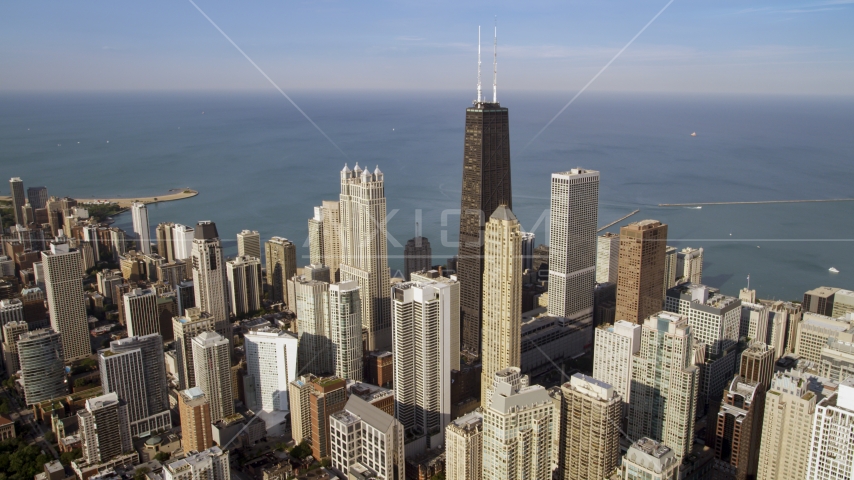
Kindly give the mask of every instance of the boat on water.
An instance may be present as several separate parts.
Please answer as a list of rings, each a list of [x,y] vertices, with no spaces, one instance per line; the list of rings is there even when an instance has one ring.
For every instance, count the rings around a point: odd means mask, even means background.
[[[831,267],[827,270],[832,273],[839,273],[839,270],[834,267]]]
[[[695,137],[697,136],[697,133],[696,132],[692,132],[690,135],[690,136]]]

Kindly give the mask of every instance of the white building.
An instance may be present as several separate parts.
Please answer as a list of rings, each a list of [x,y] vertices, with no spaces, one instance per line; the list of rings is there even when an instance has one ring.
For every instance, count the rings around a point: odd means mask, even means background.
[[[361,381],[363,377],[362,352],[362,315],[364,310],[361,305],[361,290],[358,283],[354,281],[344,281],[329,286],[329,318],[330,338],[333,349],[332,356],[335,376],[345,379]]]
[[[131,206],[132,219],[134,232],[137,234],[139,241],[139,249],[142,253],[147,254],[151,253],[151,247],[150,228],[147,207],[143,202],[134,202]]]
[[[237,234],[237,240],[238,256],[247,256],[255,258],[260,261],[261,257],[261,244],[260,235],[258,231],[243,230]]]
[[[10,322],[17,321],[24,321],[23,306],[23,302],[17,298],[13,298],[11,299],[6,299],[0,300],[0,326],[4,325]]]
[[[250,409],[270,411],[289,411],[288,384],[297,379],[297,362],[298,340],[294,334],[273,327],[261,327],[252,330],[244,336],[244,344],[249,380],[254,389],[255,405],[248,405]]]
[[[394,367],[395,416],[403,425],[409,436],[426,438],[426,442],[421,448],[436,448],[444,445],[444,433],[451,416],[451,381],[452,359],[451,336],[459,336],[459,289],[445,282],[426,282],[412,281],[395,285],[391,288],[393,353],[396,360]]]
[[[623,457],[620,480],[678,480],[680,463],[672,449],[663,444],[650,438],[644,437],[633,443]]]
[[[205,331],[193,338],[192,343],[194,370],[196,386],[202,390],[210,402],[211,422],[216,422],[225,417],[231,416],[234,412],[234,400],[231,371],[229,342],[218,333]]]
[[[193,278],[196,307],[212,316],[214,323],[214,330],[231,342],[231,324],[229,320],[229,316],[226,271],[224,262],[221,242],[215,224],[209,221],[202,221],[197,224],[192,245],[192,262]]]
[[[549,301],[548,314],[555,316],[566,317],[572,320],[582,320],[593,316],[593,291],[596,278],[599,176],[598,171],[576,168],[565,172],[553,173],[551,179],[551,197],[549,257]]]
[[[80,432],[83,440],[83,457],[89,465],[103,463],[127,453],[132,452],[133,448],[131,438],[127,409],[127,405],[119,399],[116,393],[110,393],[97,397],[86,399],[85,408],[77,412]]]
[[[521,376],[519,368],[511,367],[495,373],[492,387],[489,390],[493,392],[483,412],[483,467],[482,478],[487,479],[530,480],[550,480],[553,434],[558,416],[553,401],[544,388],[538,385],[528,386],[528,376]]]
[[[595,329],[594,347],[593,377],[608,384],[613,386],[615,390],[623,399],[623,417],[627,414],[631,396],[632,365],[634,356],[640,349],[642,326],[623,320],[618,320],[612,325],[601,325]]]
[[[534,232],[521,232],[522,248],[522,267],[523,271],[533,269],[533,261],[536,236]]]
[[[20,370],[20,363],[18,353],[17,342],[19,338],[29,330],[29,325],[24,320],[18,321],[11,321],[2,325],[2,339],[3,360],[6,372],[8,376],[12,376]]]
[[[333,349],[330,338],[331,332],[329,321],[329,283],[315,280],[310,280],[303,276],[298,276],[288,280],[289,296],[293,293],[295,309],[297,316],[297,328],[299,339],[298,369],[303,372],[318,375],[327,375],[334,372]]]
[[[161,332],[158,308],[157,307],[157,294],[155,290],[151,288],[142,289],[136,288],[124,294],[122,303],[128,330],[128,337],[142,336]]]
[[[49,251],[41,252],[46,284],[46,292],[52,329],[61,335],[63,352],[66,361],[73,361],[87,357],[91,354],[90,338],[84,293],[81,262],[82,258],[78,251],[70,249],[68,243],[60,243],[52,242]]]
[[[854,437],[854,382],[849,380],[839,384],[838,392],[819,402],[816,407],[815,419],[813,423],[812,436],[807,474],[807,478],[811,480],[832,480],[854,478],[854,451],[851,447],[851,442]]]
[[[377,166],[373,174],[368,169],[363,170],[357,165],[353,171],[346,167],[341,171],[340,220],[342,231],[341,240],[341,281],[356,281],[361,290],[361,301],[362,318],[367,334],[367,347],[369,351],[391,349],[391,318],[389,296],[390,275],[388,265],[386,213],[386,202],[384,190],[384,176]]]
[[[393,417],[355,395],[349,398],[344,410],[330,415],[331,465],[344,478],[357,478],[359,474],[364,478],[375,478],[379,480],[401,480],[405,479],[404,437],[403,426]]]
[[[702,284],[703,257],[703,248],[696,249],[687,246],[677,253],[677,264],[676,269],[677,283],[685,283]]]
[[[173,332],[175,337],[176,359],[179,385],[179,389],[184,390],[196,386],[193,356],[192,339],[203,332],[208,331],[213,331],[214,325],[212,317],[208,313],[201,312],[197,307],[186,308],[185,315],[173,317]]]
[[[608,282],[616,284],[617,280],[619,255],[619,235],[609,232],[597,238],[596,278],[596,283],[606,283]]]
[[[173,250],[175,260],[185,260],[190,258],[192,254],[192,249],[194,234],[194,229],[180,224],[174,224],[172,228]]]
[[[227,288],[229,293],[231,314],[235,316],[244,315],[261,310],[261,295],[263,286],[261,275],[261,263],[259,257],[245,256],[240,256],[226,263]]]
[[[229,461],[229,452],[217,446],[214,446],[201,452],[186,452],[187,456],[179,460],[163,465],[163,480],[231,480]]]
[[[449,423],[446,429],[445,464],[445,475],[447,480],[481,480],[483,464],[482,460],[483,454],[483,415],[477,411],[473,411]]]

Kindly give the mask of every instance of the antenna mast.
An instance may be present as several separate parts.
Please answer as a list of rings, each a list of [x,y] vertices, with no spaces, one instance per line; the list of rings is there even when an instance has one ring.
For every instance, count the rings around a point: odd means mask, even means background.
[[[481,73],[481,28],[479,25],[478,30],[478,67],[477,90],[477,103],[482,103],[482,96]]]
[[[494,51],[493,74],[493,103],[498,103],[497,100],[497,17],[495,21],[496,23],[495,27],[494,40]]]

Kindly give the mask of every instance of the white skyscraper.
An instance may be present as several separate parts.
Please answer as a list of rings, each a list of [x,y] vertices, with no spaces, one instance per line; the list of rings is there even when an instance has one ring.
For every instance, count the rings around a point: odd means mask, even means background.
[[[88,357],[91,353],[90,338],[83,286],[82,259],[78,251],[70,249],[68,243],[51,242],[50,250],[41,253],[45,276],[46,292],[52,329],[61,335],[64,358],[68,362]]]
[[[226,272],[221,244],[215,223],[208,221],[202,221],[197,224],[194,234],[192,253],[193,280],[196,305],[203,312],[209,313],[213,318],[215,330],[226,339],[231,340],[231,324],[229,318]]]
[[[812,431],[812,438],[806,479],[814,480],[832,480],[854,478],[854,451],[851,447],[851,442],[854,437],[854,382],[847,380],[840,383],[838,392],[820,401],[817,405]]]
[[[520,374],[519,368],[511,367],[495,373],[492,387],[490,389],[493,393],[483,411],[483,479],[534,480],[551,480],[551,460],[553,444],[553,430],[558,427],[556,420],[558,416],[553,401],[544,388],[538,385],[528,386],[528,377]]]
[[[451,418],[451,388],[452,352],[451,337],[459,334],[459,289],[447,283],[433,282],[405,282],[392,287],[392,313],[393,353],[396,360],[394,371],[395,415],[410,436],[426,436],[425,448],[436,448],[444,444],[445,429]]]
[[[551,195],[549,267],[549,293],[548,314],[579,321],[592,319],[593,311],[593,291],[596,278],[599,172],[577,168],[565,172],[552,174]]]
[[[361,289],[355,281],[343,281],[329,286],[329,315],[330,337],[333,349],[332,357],[335,376],[351,380],[361,381],[363,376],[362,351],[362,341],[361,337],[362,327]]]
[[[619,258],[619,235],[610,232],[598,237],[597,238],[596,279],[596,283],[617,283],[617,279]]]
[[[640,349],[640,345],[642,326],[623,320],[619,320],[612,325],[608,324],[597,327],[595,331],[594,348],[593,377],[612,386],[623,399],[623,417],[627,414],[630,401],[633,357]]]
[[[293,333],[270,327],[263,327],[252,330],[244,336],[247,369],[251,384],[255,392],[254,397],[257,403],[248,407],[254,410],[261,409],[267,411],[289,411],[288,384],[292,381],[297,379],[297,361],[298,339]]]
[[[174,243],[173,247],[174,256],[175,260],[185,260],[190,258],[192,254],[192,250],[194,234],[194,229],[180,224],[175,224],[172,228],[172,238]]]
[[[386,202],[384,190],[384,176],[377,166],[374,174],[357,166],[353,172],[345,166],[341,173],[340,216],[342,230],[342,243],[341,280],[356,281],[361,290],[361,305],[363,326],[367,334],[367,347],[370,351],[379,350],[388,350],[391,346],[391,321],[389,297],[389,288],[390,282],[388,265],[386,215]]]
[[[331,333],[329,311],[329,284],[326,282],[308,279],[303,276],[298,276],[288,281],[295,298],[299,339],[298,370],[303,372],[318,375],[327,375],[334,372],[333,349],[330,337]]]
[[[367,478],[381,480],[405,480],[404,435],[403,427],[396,419],[354,394],[349,399],[344,409],[330,415],[331,466],[341,478]]]
[[[252,312],[256,312],[261,309],[261,297],[262,289],[261,264],[259,258],[251,256],[240,256],[226,263],[227,285],[230,301],[231,313],[235,316],[245,315]]]
[[[196,386],[192,341],[195,336],[207,331],[213,331],[214,325],[213,319],[209,314],[202,312],[196,307],[187,308],[184,315],[173,317],[173,330],[175,338],[175,342],[179,389],[188,389]]]
[[[643,325],[640,351],[633,358],[631,397],[628,420],[628,437],[633,438],[649,437],[659,439],[673,450],[680,460],[689,454],[693,445],[695,418],[700,371],[694,364],[694,350],[693,329],[682,316],[667,312],[661,312],[647,318]]]
[[[136,288],[123,295],[123,305],[128,331],[130,337],[147,335],[161,332],[159,321],[159,312],[157,306],[157,295],[155,290],[150,288],[144,289]]]
[[[234,413],[234,401],[232,385],[229,342],[220,335],[214,332],[204,332],[192,339],[195,381],[197,387],[201,388],[210,402],[211,421],[215,422]]]
[[[165,464],[163,468],[163,480],[231,480],[231,470],[229,464],[229,452],[217,446],[212,447],[199,453],[192,453],[181,459]]]
[[[237,238],[238,256],[247,256],[257,258],[260,262],[261,256],[261,244],[260,235],[258,231],[243,230],[237,234]]]
[[[149,221],[147,207],[144,203],[138,202],[134,202],[131,206],[132,219],[133,223],[133,231],[137,234],[139,241],[139,249],[142,253],[147,254],[151,253],[151,243]]]

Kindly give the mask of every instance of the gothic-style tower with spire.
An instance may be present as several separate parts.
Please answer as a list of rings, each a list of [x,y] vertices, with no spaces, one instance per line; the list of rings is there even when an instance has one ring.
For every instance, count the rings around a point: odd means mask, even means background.
[[[461,320],[462,350],[479,357],[481,349],[482,289],[484,266],[484,229],[486,221],[500,205],[512,208],[508,109],[500,106],[497,99],[497,27],[494,44],[493,71],[493,102],[483,100],[481,82],[480,37],[478,47],[478,73],[477,98],[466,111],[459,247],[457,273],[461,286]]]

